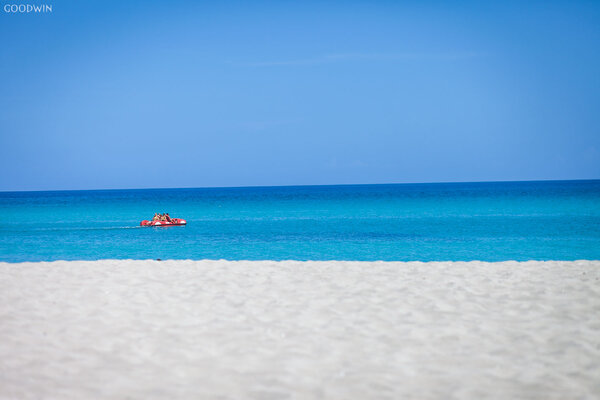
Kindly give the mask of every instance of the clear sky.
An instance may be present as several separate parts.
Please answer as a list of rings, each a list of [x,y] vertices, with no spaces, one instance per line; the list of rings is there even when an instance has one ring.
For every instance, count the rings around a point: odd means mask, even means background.
[[[0,171],[0,190],[28,190],[420,182],[600,178],[600,1],[512,2],[333,1],[329,2],[281,1],[266,2],[190,1],[50,1],[52,14],[12,14],[0,9]]]

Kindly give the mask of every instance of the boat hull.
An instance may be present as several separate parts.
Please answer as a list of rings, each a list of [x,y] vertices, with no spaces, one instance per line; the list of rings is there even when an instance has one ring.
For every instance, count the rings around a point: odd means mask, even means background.
[[[186,220],[181,219],[177,218],[172,218],[170,222],[168,221],[151,221],[145,220],[141,221],[140,226],[157,227],[179,226],[183,226],[187,224]]]

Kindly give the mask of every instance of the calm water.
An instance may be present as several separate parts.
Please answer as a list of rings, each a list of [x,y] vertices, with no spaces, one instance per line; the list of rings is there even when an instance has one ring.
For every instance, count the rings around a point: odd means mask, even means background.
[[[182,189],[34,192],[0,192],[0,210],[4,219],[0,229],[0,261],[18,262],[23,261],[117,258],[205,259],[392,260],[488,260],[600,259],[600,180],[586,181],[381,185]],[[154,212],[169,212],[171,216],[184,218],[189,222],[186,227],[142,228],[138,226],[141,219],[150,219]]]

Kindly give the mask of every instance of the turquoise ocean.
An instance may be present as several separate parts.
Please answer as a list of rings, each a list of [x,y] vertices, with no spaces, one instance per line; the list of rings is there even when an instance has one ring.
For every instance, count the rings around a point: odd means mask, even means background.
[[[469,261],[600,259],[600,180],[565,181],[413,184],[171,189],[23,192],[0,192],[0,261],[16,262],[27,261],[119,259],[330,260]],[[155,212],[169,212],[171,216],[187,219],[189,225],[182,227],[139,227],[140,220],[150,219]]]

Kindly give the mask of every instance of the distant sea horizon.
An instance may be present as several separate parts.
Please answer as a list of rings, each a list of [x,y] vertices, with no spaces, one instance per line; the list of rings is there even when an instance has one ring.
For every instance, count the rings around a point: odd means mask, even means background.
[[[103,188],[65,189],[66,188],[50,189],[0,190],[0,193],[36,192],[91,191],[133,190],[170,190],[193,189],[227,189],[234,188],[238,189],[247,188],[278,188],[336,186],[355,186],[400,185],[423,185],[446,184],[462,184],[485,183],[524,183],[547,182],[563,182],[586,181],[600,181],[600,178],[579,178],[575,179],[535,179],[513,180],[486,180],[464,181],[436,181],[414,182],[391,182],[369,183],[337,183],[315,184],[291,184],[269,185],[257,184],[259,185],[227,185],[205,186],[158,187],[134,187],[120,188],[121,187]]]
[[[28,261],[121,259],[336,260],[377,261],[500,261],[600,259],[600,180],[596,179],[563,180],[312,185],[181,188],[156,188],[8,191],[0,191],[0,210],[5,218],[0,230],[0,261],[17,262]],[[146,228],[139,227],[140,220],[150,219],[155,212],[166,212],[189,221],[186,227]]]

